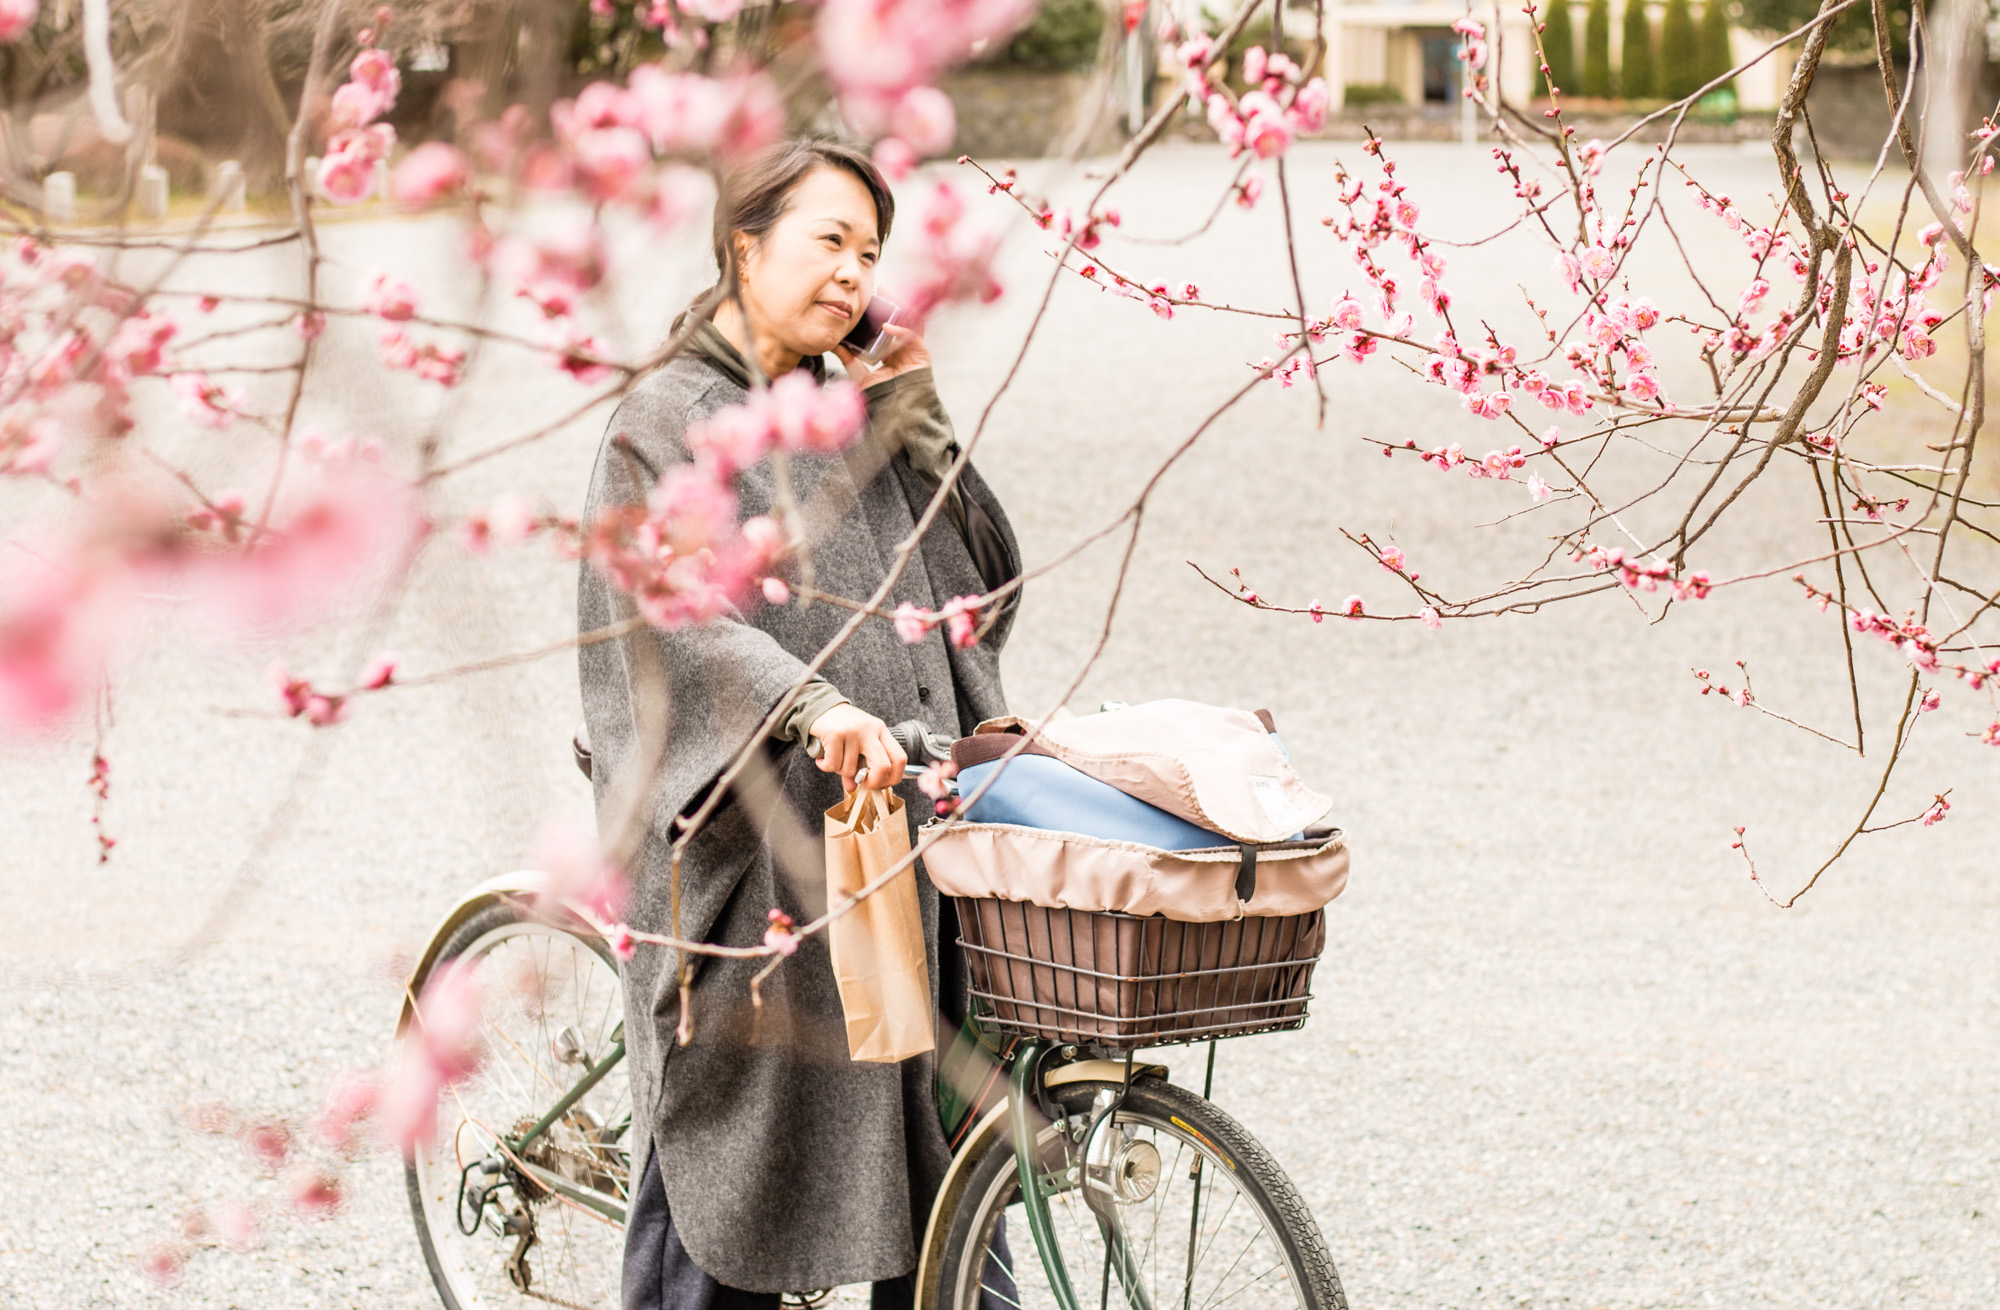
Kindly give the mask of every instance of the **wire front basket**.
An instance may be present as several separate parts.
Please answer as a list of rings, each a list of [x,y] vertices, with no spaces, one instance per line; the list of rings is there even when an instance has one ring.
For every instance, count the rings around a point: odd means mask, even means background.
[[[1324,912],[1197,923],[1111,912],[1069,910],[998,899],[956,898],[973,999],[983,1002],[980,1023],[993,1032],[1084,1044],[1115,1051],[1296,1028],[1305,1022],[1311,973],[1324,945]]]

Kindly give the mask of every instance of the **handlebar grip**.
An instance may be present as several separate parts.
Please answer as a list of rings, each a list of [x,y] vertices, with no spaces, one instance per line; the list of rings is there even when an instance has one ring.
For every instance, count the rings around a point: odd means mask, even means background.
[[[951,743],[939,739],[923,721],[913,719],[896,724],[889,729],[889,734],[904,751],[911,766],[916,767],[949,759]]]
[[[912,719],[888,727],[888,734],[904,752],[911,768],[916,769],[933,762],[949,760],[952,742],[937,737],[923,721]],[[809,737],[807,751],[810,758],[819,759],[823,754],[823,746],[817,737]]]

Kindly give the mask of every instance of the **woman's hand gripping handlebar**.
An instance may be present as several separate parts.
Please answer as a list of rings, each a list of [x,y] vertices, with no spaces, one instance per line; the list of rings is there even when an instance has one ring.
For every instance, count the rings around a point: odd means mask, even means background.
[[[880,789],[894,787],[903,780],[907,767],[949,758],[950,742],[939,739],[920,720],[909,720],[891,727],[849,703],[830,708],[813,721],[807,750],[823,771],[840,774],[844,789],[851,792],[857,787]]]

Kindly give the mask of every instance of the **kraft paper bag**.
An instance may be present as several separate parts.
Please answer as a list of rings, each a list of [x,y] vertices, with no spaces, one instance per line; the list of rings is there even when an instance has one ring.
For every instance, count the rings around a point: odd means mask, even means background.
[[[829,925],[829,951],[844,1010],[851,1058],[858,1062],[897,1062],[934,1049],[932,1004],[923,926],[913,862]],[[840,906],[911,852],[903,801],[891,792],[863,789],[825,812],[825,845],[829,909]]]

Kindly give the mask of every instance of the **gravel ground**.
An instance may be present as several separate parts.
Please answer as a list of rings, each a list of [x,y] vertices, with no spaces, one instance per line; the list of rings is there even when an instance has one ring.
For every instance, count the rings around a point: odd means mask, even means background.
[[[1266,595],[1398,606],[1392,586],[1336,529],[1393,534],[1428,580],[1455,594],[1507,575],[1546,549],[1534,519],[1478,528],[1527,505],[1519,484],[1463,483],[1349,439],[1384,432],[1476,446],[1495,432],[1379,361],[1329,370],[1329,421],[1316,428],[1309,391],[1267,388],[1222,420],[1159,486],[1105,652],[1070,703],[1175,695],[1272,709],[1305,775],[1333,794],[1357,853],[1305,1030],[1223,1047],[1215,1096],[1284,1160],[1312,1204],[1356,1307],[1989,1307],[2000,1303],[2000,972],[1994,858],[2000,759],[1967,736],[1977,708],[1951,691],[1889,802],[1895,818],[1954,786],[1951,820],[1870,838],[1792,912],[1773,909],[1727,844],[1742,823],[1772,886],[1791,889],[1850,825],[1874,782],[1870,761],[1695,693],[1687,669],[1747,659],[1768,702],[1839,733],[1848,697],[1833,626],[1781,583],[1679,609],[1656,627],[1620,598],[1444,629],[1292,620],[1237,608],[1186,567],[1239,568]],[[305,635],[221,648],[190,644],[165,620],[160,645],[119,669],[108,827],[121,841],[108,870],[91,864],[85,736],[0,753],[7,820],[0,865],[8,996],[0,1016],[0,1084],[15,1127],[0,1146],[19,1204],[0,1238],[0,1306],[390,1307],[434,1305],[403,1201],[400,1168],[380,1154],[347,1166],[348,1204],[323,1222],[286,1217],[271,1179],[228,1139],[195,1131],[185,1107],[221,1100],[243,1115],[303,1118],[338,1072],[379,1059],[393,1023],[402,967],[458,892],[517,861],[538,821],[587,797],[565,756],[577,706],[572,660],[559,657],[370,701],[337,734],[220,712],[264,704],[267,662],[329,672],[354,653]],[[1171,447],[1272,348],[1264,327],[1185,311],[1171,323],[1073,284],[1064,288],[981,453],[1036,562],[1112,516]],[[430,552],[384,639],[416,671],[562,639],[572,622],[570,568],[529,550],[474,565],[445,545]],[[1036,583],[1006,663],[1015,706],[1041,713],[1061,695],[1096,638],[1117,555],[1107,543]],[[1006,367],[1047,265],[1016,233],[1001,305],[937,324],[940,383],[965,432]],[[1287,278],[1272,214],[1229,211],[1197,242],[1116,255],[1146,276],[1199,282],[1208,298],[1266,303]],[[1199,225],[1230,167],[1213,148],[1159,149],[1124,189],[1129,230],[1159,235]],[[1479,236],[1505,206],[1480,153],[1409,144],[1402,170],[1441,235]],[[177,1288],[156,1290],[134,1264],[191,1207],[234,1196],[271,1204],[255,1251],[201,1253]],[[524,485],[574,509],[603,423],[592,416],[459,480],[463,505]],[[460,396],[464,451],[577,401],[540,371],[488,357]],[[1457,306],[1520,330],[1518,280],[1545,295],[1547,252],[1518,234],[1452,262]],[[335,226],[329,247],[350,266],[432,274],[454,257],[446,225]],[[1330,203],[1332,146],[1294,153],[1304,276],[1318,306],[1350,275],[1310,222]],[[1721,574],[1793,549],[1782,472],[1699,562]],[[326,427],[413,438],[430,398],[373,382],[319,399]],[[693,246],[659,249],[650,266],[679,272],[619,292],[629,341],[656,335],[674,304],[705,284]],[[225,936],[184,966],[111,985],[79,976],[177,943],[224,904]],[[1695,170],[1742,198],[1768,187],[1769,164],[1736,148],[1696,148]],[[1731,259],[1734,238],[1680,206],[1679,225],[1697,262]],[[1871,704],[1899,694],[1886,647],[1861,651]]]

